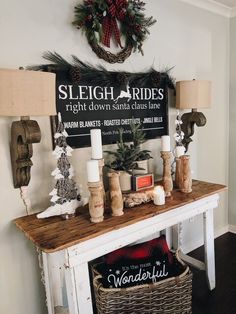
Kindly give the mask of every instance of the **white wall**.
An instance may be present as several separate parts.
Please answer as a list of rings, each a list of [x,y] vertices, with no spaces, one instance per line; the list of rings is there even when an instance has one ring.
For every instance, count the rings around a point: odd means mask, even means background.
[[[229,223],[234,231],[236,231],[236,195],[235,191],[236,181],[236,145],[235,147],[236,139],[236,122],[235,124],[236,118],[236,62],[235,58],[236,50],[236,17],[231,19],[230,46],[231,47],[230,52],[230,111],[230,151],[229,149],[230,155],[230,165],[229,188]]]
[[[203,128],[196,129],[193,143],[190,147],[190,151],[195,178],[220,183],[227,183],[228,170],[228,107],[229,19],[213,14],[176,0],[147,0],[147,15],[152,15],[159,21],[151,28],[151,35],[144,46],[145,55],[133,54],[123,65],[110,65],[97,59],[89,47],[84,37],[75,29],[71,25],[75,0],[43,0],[39,1],[25,0],[0,0],[0,36],[1,40],[0,59],[0,67],[6,67],[15,68],[32,64],[44,63],[41,56],[45,50],[56,51],[68,59],[71,54],[77,55],[82,61],[88,61],[95,65],[102,64],[109,69],[135,71],[144,70],[153,65],[158,69],[174,66],[172,74],[177,80],[197,78],[198,79],[210,79],[213,83],[213,101],[212,108],[204,111],[208,120],[207,125]],[[0,269],[0,313],[23,314],[41,314],[46,313],[43,289],[39,279],[40,275],[37,266],[37,258],[33,247],[16,228],[12,222],[14,218],[24,215],[24,207],[20,198],[18,190],[13,189],[12,185],[9,152],[9,129],[12,118],[0,118],[0,142],[1,174],[0,189],[1,193],[0,228],[0,246],[1,250]],[[50,175],[51,170],[55,167],[55,161],[51,155],[51,138],[48,118],[38,118],[42,133],[42,141],[34,147],[34,152],[32,174],[32,179],[30,183],[30,195],[35,212],[44,209],[49,203],[48,193],[54,183]],[[90,149],[76,149],[73,156],[72,163],[76,170],[76,180],[86,185],[84,165],[86,160],[90,159]],[[185,224],[185,247],[189,248],[192,245],[201,244],[202,237],[201,220],[197,218],[194,222]],[[215,212],[215,223],[216,232],[221,232],[227,224],[227,194],[222,195],[220,207]],[[160,139],[148,141],[147,145],[154,153],[153,169],[157,172],[161,172],[159,155],[160,147]],[[175,109],[170,109],[171,136],[174,132]]]

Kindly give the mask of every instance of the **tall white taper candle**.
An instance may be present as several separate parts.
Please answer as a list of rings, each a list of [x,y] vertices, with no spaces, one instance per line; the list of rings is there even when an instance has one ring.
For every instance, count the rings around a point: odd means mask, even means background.
[[[102,159],[103,157],[102,144],[101,129],[93,129],[91,130],[90,131],[91,143],[92,155],[92,159]]]

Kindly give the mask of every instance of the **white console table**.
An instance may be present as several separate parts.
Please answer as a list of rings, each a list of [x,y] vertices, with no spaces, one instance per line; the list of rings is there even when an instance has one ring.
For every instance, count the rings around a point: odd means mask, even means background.
[[[103,222],[96,224],[90,222],[87,208],[80,209],[77,216],[69,220],[63,220],[59,217],[54,217],[42,220],[38,220],[35,215],[26,216],[15,220],[16,224],[36,246],[40,253],[42,258],[43,277],[46,290],[48,314],[64,313],[75,314],[93,314],[90,282],[89,275],[88,262],[112,251],[177,224],[202,213],[204,226],[205,264],[189,259],[190,263],[199,265],[206,270],[206,274],[210,290],[214,289],[215,285],[214,233],[213,224],[213,209],[218,206],[219,192],[225,190],[225,186],[201,181],[193,181],[193,191],[189,194],[184,194],[174,189],[171,197],[167,199],[166,204],[162,206],[156,206],[150,203],[125,210],[124,216],[112,217],[107,213]]]

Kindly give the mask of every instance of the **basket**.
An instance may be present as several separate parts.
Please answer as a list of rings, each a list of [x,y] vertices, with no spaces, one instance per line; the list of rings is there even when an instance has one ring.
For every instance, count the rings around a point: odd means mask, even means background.
[[[178,252],[174,255],[178,262],[185,266],[183,273],[176,277],[172,277],[152,284],[147,284],[124,288],[103,288],[101,281],[102,276],[96,271],[96,266],[92,266],[93,282],[96,304],[98,314],[121,314],[125,313],[134,314],[192,314],[192,274],[188,266],[183,263],[178,256]]]

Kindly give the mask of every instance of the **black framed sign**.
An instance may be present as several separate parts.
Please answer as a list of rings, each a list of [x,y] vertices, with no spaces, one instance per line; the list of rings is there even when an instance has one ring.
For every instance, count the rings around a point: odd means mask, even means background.
[[[124,140],[129,141],[131,132],[129,126],[132,119],[137,123],[141,123],[147,139],[152,139],[163,135],[168,134],[168,85],[165,80],[160,80],[159,84],[153,84],[151,80],[131,79],[126,74],[126,81],[120,84],[105,84],[97,79],[94,81],[81,77],[79,82],[73,82],[69,71],[57,71],[56,80],[56,91],[57,111],[61,113],[63,122],[66,130],[69,135],[67,139],[69,145],[75,148],[90,146],[90,130],[93,128],[100,128],[102,132],[102,139],[103,145],[116,143],[118,139],[118,129],[122,127],[124,130]]]
[[[57,53],[47,52],[42,56],[51,64],[44,64],[30,67],[31,70],[36,70],[47,71],[56,73],[56,93],[57,111],[61,113],[63,123],[68,134],[67,140],[69,145],[75,148],[85,147],[90,146],[90,130],[96,128],[101,129],[103,145],[116,143],[118,139],[119,128],[123,128],[124,141],[129,141],[131,137],[130,122],[134,119],[135,123],[140,123],[146,135],[146,139],[151,139],[168,134],[168,89],[175,89],[173,80],[169,75],[170,69],[163,72],[159,72],[153,69],[146,72],[128,73],[130,72],[117,72],[107,71],[104,67],[100,66],[95,67],[80,60],[72,54],[72,64]],[[52,130],[55,131],[55,119],[52,119]]]

